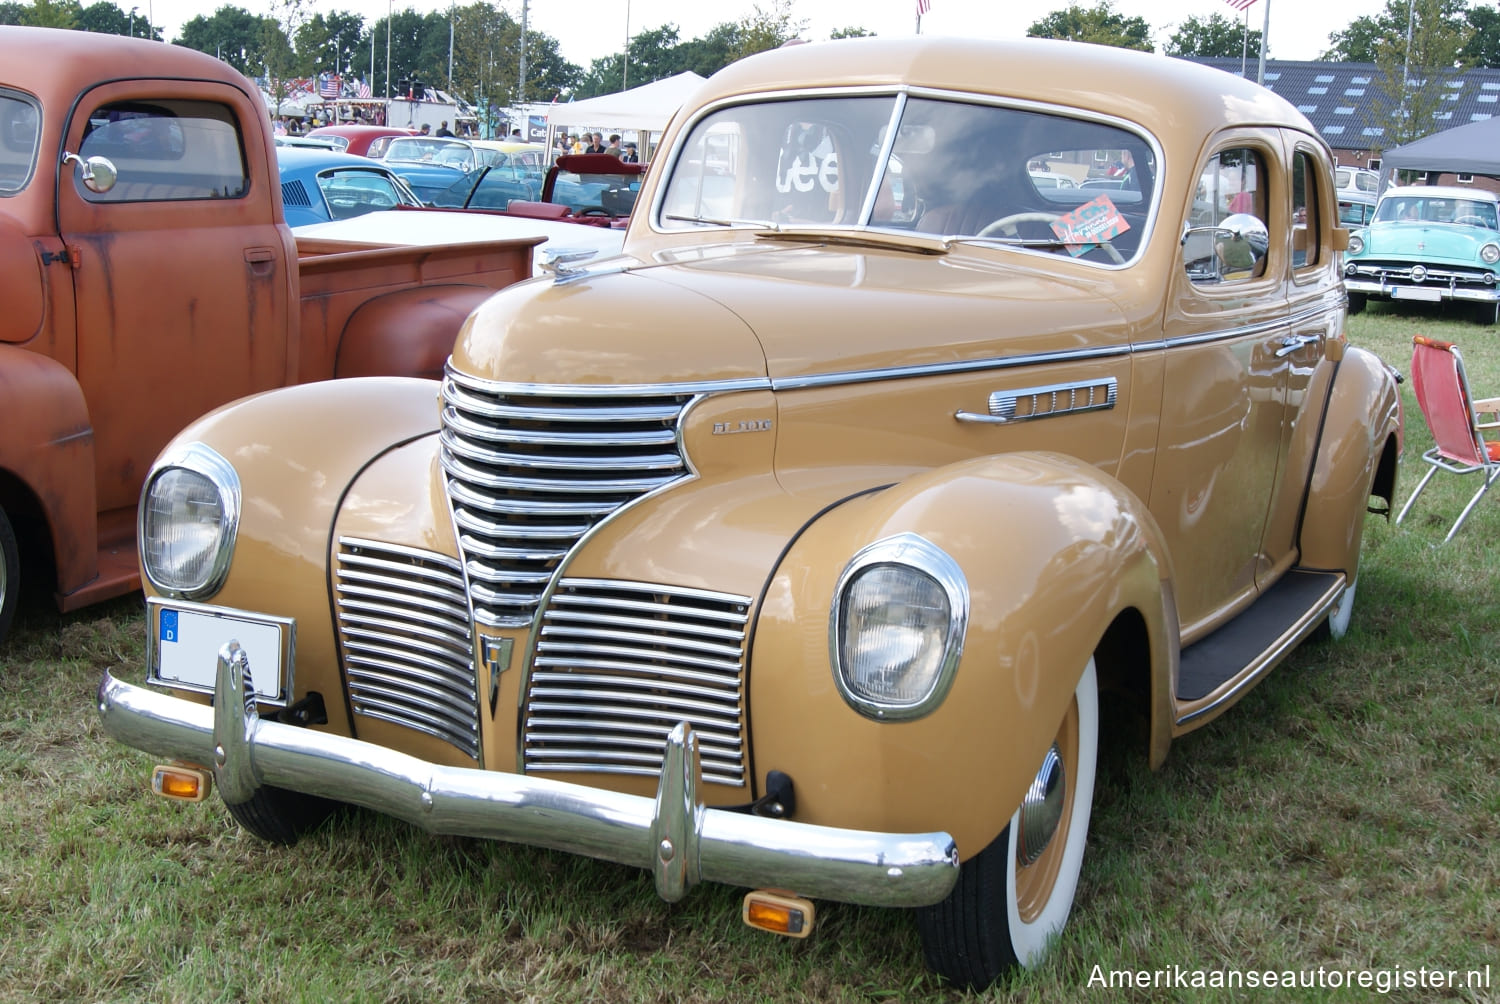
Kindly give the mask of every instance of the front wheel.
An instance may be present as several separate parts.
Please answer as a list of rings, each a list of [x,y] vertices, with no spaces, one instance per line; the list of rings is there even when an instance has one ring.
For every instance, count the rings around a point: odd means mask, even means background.
[[[20,592],[20,570],[19,549],[13,528],[4,510],[0,508],[0,642],[4,641],[13,619]]]
[[[958,882],[944,901],[918,910],[918,925],[928,966],[955,985],[981,990],[1014,966],[1032,967],[1042,960],[1051,939],[1062,931],[1071,909],[1082,864],[1091,807],[1098,748],[1098,699],[1094,660],[1089,659],[1053,741],[1023,801],[1004,830],[984,849],[962,865]]]
[[[1360,292],[1348,292],[1348,313],[1351,315],[1356,315],[1363,312],[1367,304],[1367,294]]]
[[[226,804],[231,816],[246,830],[267,842],[287,846],[295,844],[300,836],[310,831],[327,819],[337,807],[338,803],[316,796],[271,786],[258,787],[248,801],[236,804]]]

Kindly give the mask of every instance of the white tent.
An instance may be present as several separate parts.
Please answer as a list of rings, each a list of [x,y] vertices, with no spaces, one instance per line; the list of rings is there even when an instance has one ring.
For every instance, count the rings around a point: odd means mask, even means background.
[[[583,100],[549,106],[547,112],[549,129],[568,128],[577,129],[586,127],[635,129],[643,133],[663,131],[669,119],[704,80],[699,74],[688,71],[624,91]]]

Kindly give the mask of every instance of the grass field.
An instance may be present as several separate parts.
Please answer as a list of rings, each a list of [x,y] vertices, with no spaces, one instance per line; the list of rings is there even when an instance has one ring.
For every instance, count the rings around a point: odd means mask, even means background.
[[[234,828],[217,797],[199,808],[167,804],[145,793],[151,759],[105,737],[93,711],[94,689],[105,666],[139,680],[143,661],[142,601],[131,598],[63,618],[35,605],[22,610],[0,674],[0,1001],[863,1001],[960,999],[923,971],[914,923],[903,913],[822,903],[818,929],[807,942],[785,942],[742,927],[736,890],[701,886],[676,906],[658,901],[647,873],[520,847],[439,837],[366,813],[349,813],[290,849],[270,847]],[[1116,754],[1103,763],[1082,885],[1067,933],[1048,963],[981,996],[994,1001],[1309,1000],[1500,1001],[1500,491],[1486,501],[1453,543],[1437,546],[1475,483],[1443,477],[1402,527],[1370,518],[1353,625],[1343,642],[1305,646],[1229,714],[1177,743],[1158,773]],[[1489,969],[1489,988],[1228,990],[1090,988],[1096,972],[1172,970],[1454,970]],[[1351,338],[1406,371],[1413,332],[1454,339],[1463,346],[1476,389],[1500,394],[1500,337],[1495,328],[1375,307],[1351,322]],[[1398,505],[1421,475],[1419,455],[1431,442],[1407,386],[1407,436]]]

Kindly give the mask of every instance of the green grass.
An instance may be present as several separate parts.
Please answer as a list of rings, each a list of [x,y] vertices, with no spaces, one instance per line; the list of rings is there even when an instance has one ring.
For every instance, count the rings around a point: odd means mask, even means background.
[[[93,714],[94,689],[105,666],[137,679],[143,659],[142,602],[133,597],[63,618],[35,604],[22,610],[0,674],[0,1001],[860,1001],[960,999],[924,971],[914,926],[904,913],[822,903],[818,929],[806,943],[776,940],[740,925],[736,890],[702,886],[676,906],[658,901],[646,873],[523,847],[440,837],[367,813],[349,813],[291,849],[270,847],[235,829],[217,798],[198,808],[163,803],[144,791],[151,759],[104,736]],[[1048,963],[981,995],[995,1001],[1313,1000],[1500,1001],[1500,548],[1500,494],[1484,503],[1453,543],[1438,546],[1475,480],[1442,477],[1403,526],[1369,520],[1354,625],[1342,643],[1305,646],[1226,716],[1176,743],[1159,773],[1117,754],[1103,763],[1082,887],[1067,933]],[[1089,989],[1094,969],[1480,969],[1491,966],[1491,989],[1293,990]],[[1500,392],[1500,344],[1495,328],[1375,307],[1351,323],[1351,338],[1406,371],[1413,332],[1461,343],[1477,390]],[[1398,504],[1415,483],[1429,437],[1406,386],[1407,444]]]

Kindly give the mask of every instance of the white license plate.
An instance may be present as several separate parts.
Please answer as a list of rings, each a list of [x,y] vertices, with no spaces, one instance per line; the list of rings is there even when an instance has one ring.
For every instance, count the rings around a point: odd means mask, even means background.
[[[259,702],[283,706],[287,703],[291,684],[291,657],[295,631],[293,619],[149,597],[148,618],[149,683],[213,694],[219,649],[230,640],[238,641],[247,656],[253,688]]]
[[[1415,287],[1393,287],[1391,291],[1393,298],[1419,301],[1438,302],[1442,301],[1442,292],[1438,289]]]

